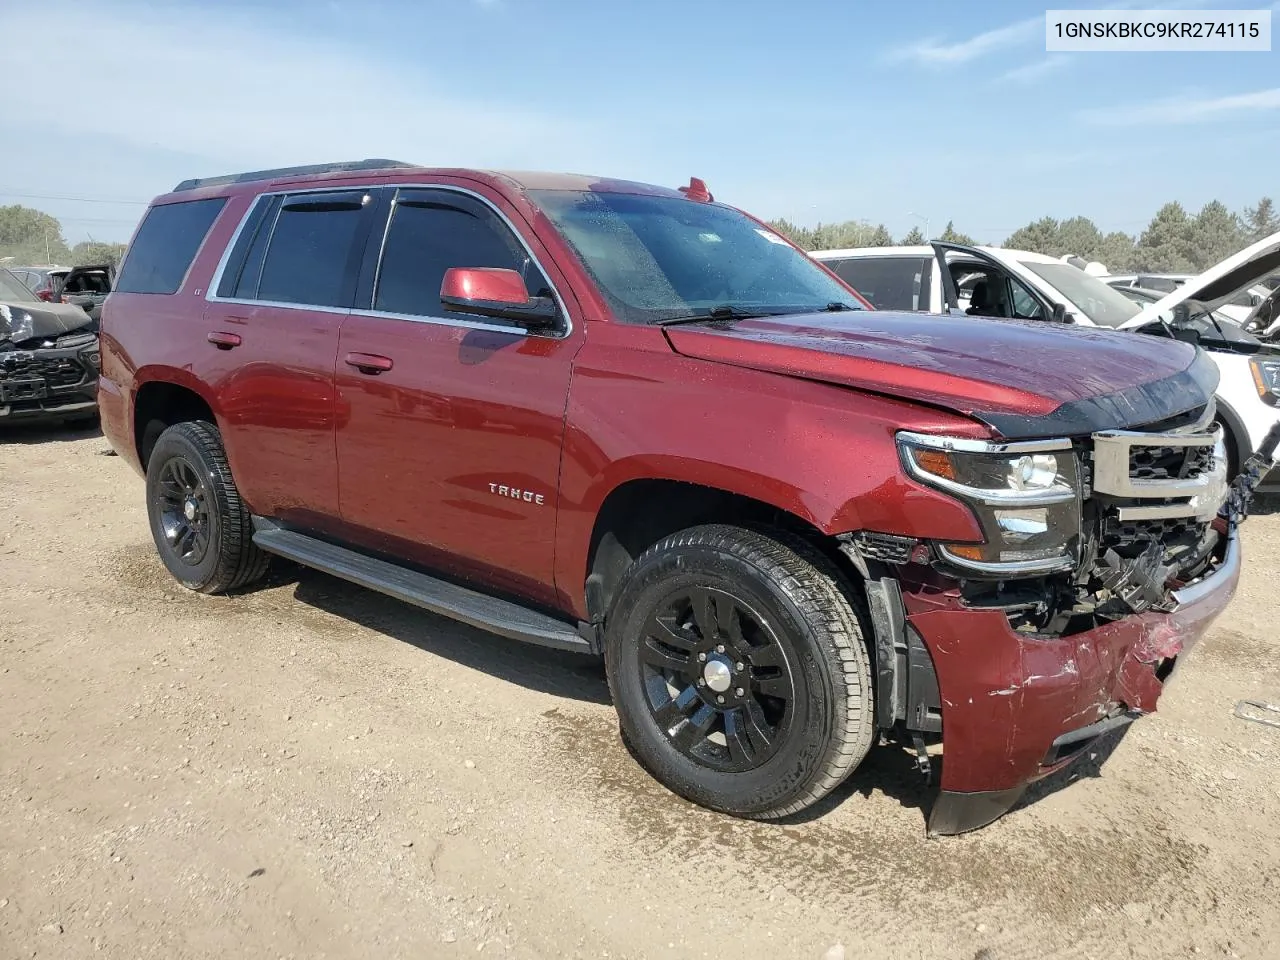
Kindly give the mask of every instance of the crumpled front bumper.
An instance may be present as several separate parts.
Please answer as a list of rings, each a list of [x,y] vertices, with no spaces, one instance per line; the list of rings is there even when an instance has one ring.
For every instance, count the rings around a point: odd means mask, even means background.
[[[1153,710],[1175,659],[1197,642],[1235,594],[1242,562],[1238,534],[1233,531],[1219,568],[1209,577],[1174,594],[1177,605],[1173,613],[1145,613],[1070,636],[1044,639],[1014,633],[1002,611],[968,608],[952,593],[906,592],[903,596],[909,626],[917,631],[932,656],[941,698],[943,741],[941,791],[928,819],[930,834],[955,834],[985,826],[1013,807],[1030,783],[1066,765],[1099,735]]]

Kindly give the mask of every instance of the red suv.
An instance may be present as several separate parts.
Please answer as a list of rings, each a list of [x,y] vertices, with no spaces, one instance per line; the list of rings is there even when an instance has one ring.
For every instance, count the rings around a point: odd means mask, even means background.
[[[153,203],[134,237],[102,318],[101,421],[115,449],[143,472],[152,534],[168,570],[190,589],[216,593],[250,586],[277,554],[506,637],[603,657],[624,735],[645,768],[675,792],[720,812],[777,818],[811,806],[855,770],[880,734],[914,746],[925,772],[943,756],[930,829],[948,834],[984,825],[1011,807],[1029,782],[1064,764],[1098,736],[1152,709],[1175,660],[1230,600],[1240,572],[1235,513],[1217,517],[1228,488],[1212,403],[1217,368],[1192,346],[1053,324],[871,311],[852,289],[760,222],[711,198],[699,180],[680,190],[585,176],[498,173],[364,161],[187,181]]]

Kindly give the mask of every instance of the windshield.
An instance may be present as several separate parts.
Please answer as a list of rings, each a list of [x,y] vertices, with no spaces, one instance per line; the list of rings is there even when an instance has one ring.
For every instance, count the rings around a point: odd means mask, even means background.
[[[39,302],[23,282],[7,269],[0,268],[0,301],[25,303],[34,302]]]
[[[743,314],[774,314],[822,311],[837,303],[856,310],[865,307],[849,289],[781,238],[732,208],[673,197],[570,191],[530,191],[530,195],[556,225],[610,301],[615,314],[624,322],[647,323],[731,310]]]
[[[1141,308],[1134,302],[1112,287],[1071,264],[1018,261],[1022,266],[1036,274],[1065,298],[1078,307],[1090,321],[1099,326],[1116,328],[1139,313]]]

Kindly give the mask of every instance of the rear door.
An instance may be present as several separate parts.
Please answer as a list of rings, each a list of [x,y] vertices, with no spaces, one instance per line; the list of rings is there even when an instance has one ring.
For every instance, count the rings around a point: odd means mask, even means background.
[[[467,191],[436,187],[399,189],[390,208],[384,237],[372,239],[365,271],[369,289],[341,328],[336,381],[340,414],[337,435],[342,517],[365,546],[553,602],[553,552],[559,468],[572,357],[581,343],[581,330],[572,330],[560,301],[529,246],[511,227],[519,215]],[[533,333],[509,322],[444,311],[440,299],[441,279],[450,267],[504,267],[522,272],[531,295],[554,295],[560,304],[561,319],[552,331]]]
[[[224,439],[240,491],[254,512],[322,530],[336,524],[339,512],[335,433],[334,370],[341,321],[349,310],[378,191],[363,189],[339,189],[259,196],[214,278],[205,316],[211,368],[204,378],[215,385],[224,422]]]

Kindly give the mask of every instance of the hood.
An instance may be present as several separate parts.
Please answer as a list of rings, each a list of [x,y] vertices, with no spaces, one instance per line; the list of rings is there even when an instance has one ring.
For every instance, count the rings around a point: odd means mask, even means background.
[[[880,394],[928,403],[978,419],[1006,438],[1072,436],[1104,429],[1125,429],[1154,423],[1206,404],[1217,386],[1218,370],[1206,354],[1178,341],[1120,335],[1113,331],[1030,321],[1001,320],[882,311],[862,311],[773,317],[666,328],[673,350],[689,357],[844,385]]]
[[[19,344],[36,339],[55,339],[65,334],[84,329],[95,330],[95,322],[82,307],[71,304],[30,303],[2,302],[0,306],[0,344],[9,341]]]
[[[1223,260],[1202,273],[1187,280],[1174,291],[1163,298],[1144,307],[1138,314],[1121,325],[1120,329],[1136,328],[1157,320],[1161,314],[1193,299],[1209,310],[1217,310],[1239,293],[1257,284],[1266,277],[1280,271],[1280,232],[1276,232]]]

